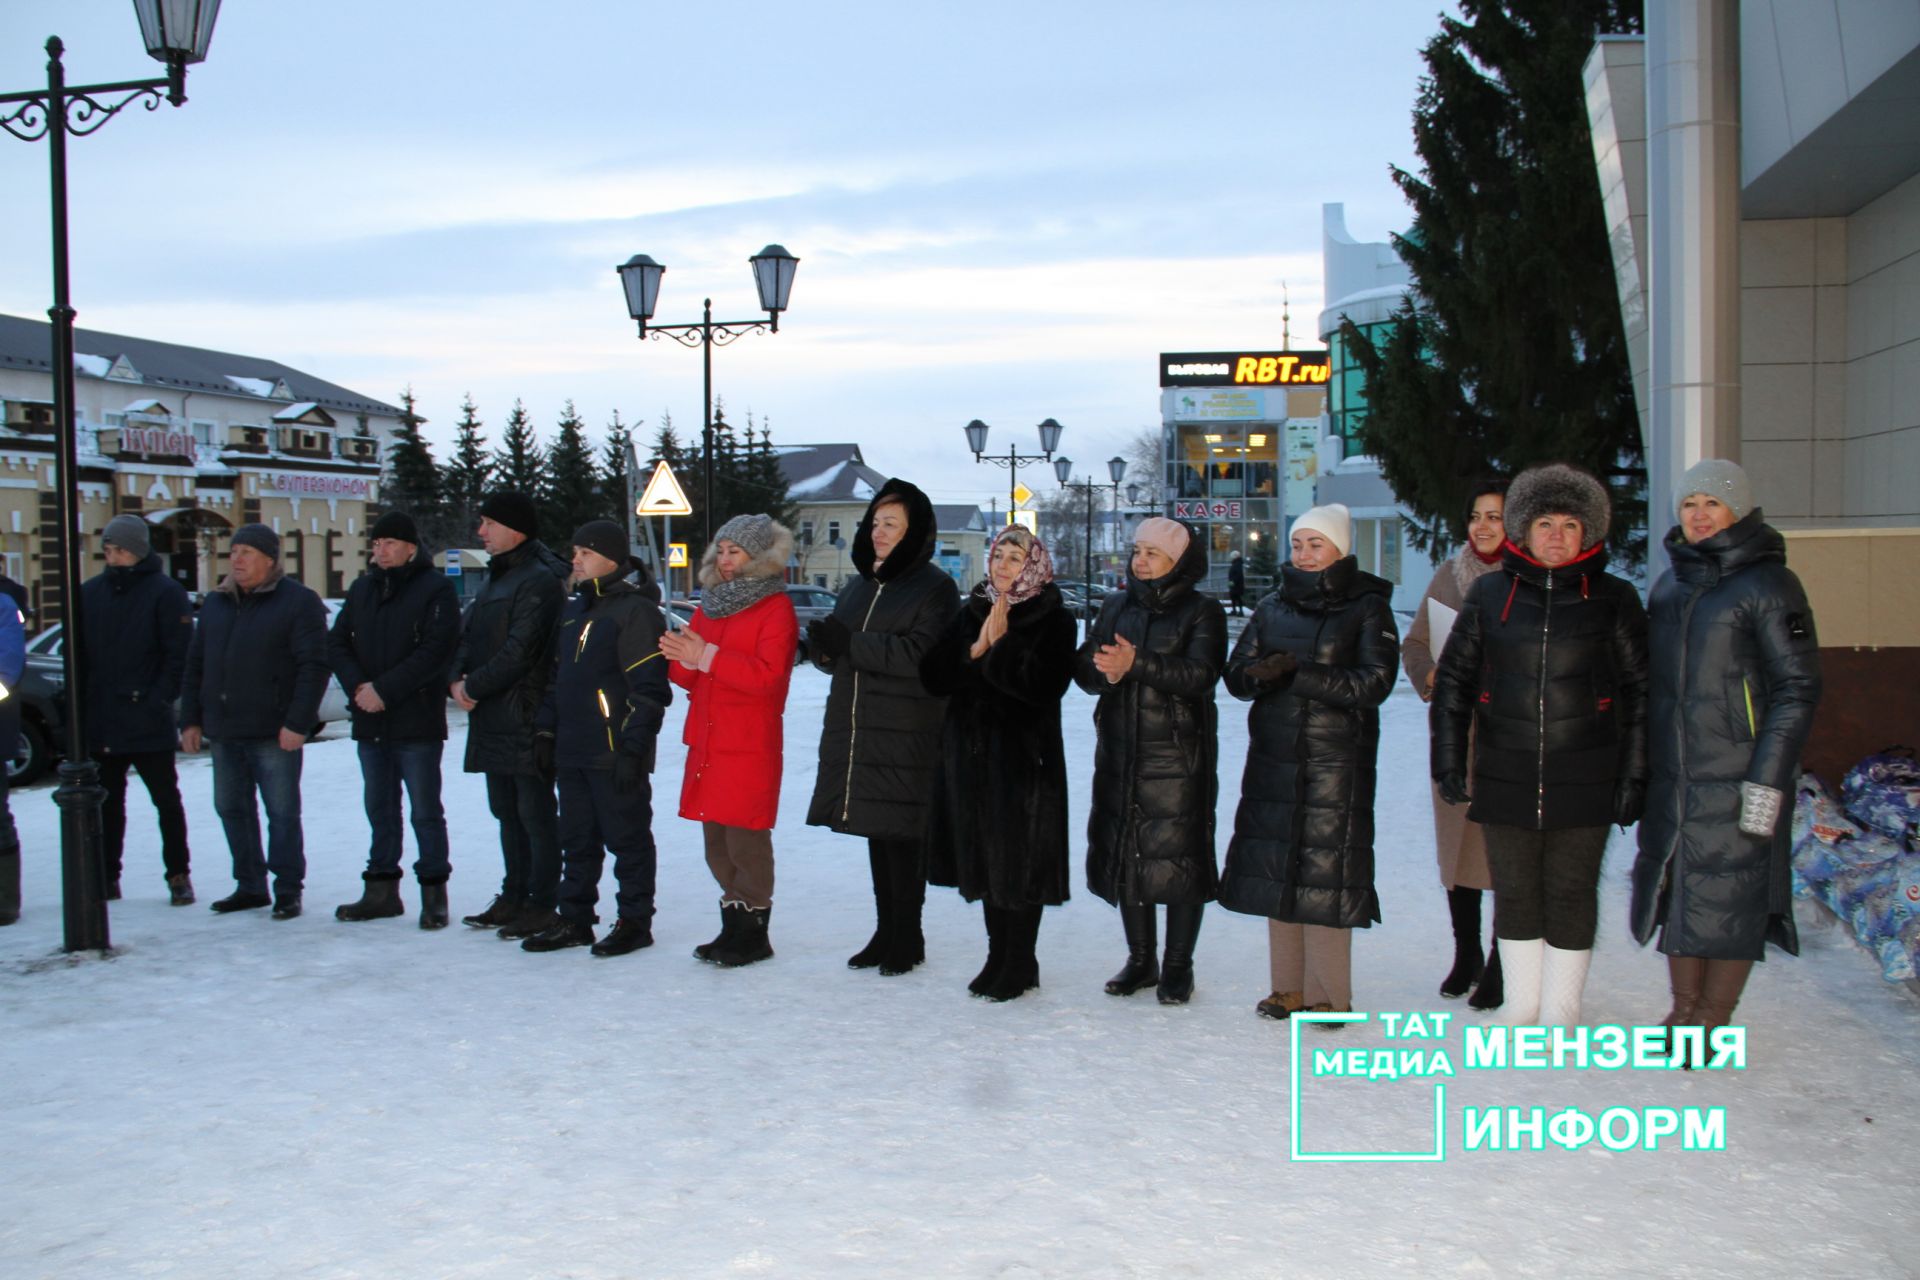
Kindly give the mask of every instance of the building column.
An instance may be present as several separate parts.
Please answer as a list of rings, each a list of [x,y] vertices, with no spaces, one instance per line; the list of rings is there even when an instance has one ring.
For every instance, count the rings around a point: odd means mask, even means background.
[[[1646,8],[1646,66],[1649,193],[1649,344],[1651,393],[1646,437],[1649,491],[1650,575],[1665,567],[1659,541],[1672,523],[1672,490],[1684,470],[1703,457],[1740,458],[1739,234],[1740,230],[1739,0],[1666,0]]]

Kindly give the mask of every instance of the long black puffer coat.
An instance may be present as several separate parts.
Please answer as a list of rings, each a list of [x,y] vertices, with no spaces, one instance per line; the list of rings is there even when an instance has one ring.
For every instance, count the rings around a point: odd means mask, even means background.
[[[1127,590],[1109,595],[1077,660],[1074,678],[1085,691],[1098,695],[1093,800],[1088,823],[1087,879],[1090,891],[1110,904],[1204,904],[1216,893],[1217,711],[1213,693],[1226,657],[1226,621],[1221,604],[1195,588],[1207,569],[1206,549],[1197,534],[1172,571],[1159,579],[1130,581]],[[1114,684],[1093,665],[1093,654],[1118,634],[1137,646],[1132,669]]]
[[[983,588],[976,588],[942,638],[922,659],[922,681],[930,692],[948,699],[942,738],[943,765],[929,824],[929,883],[958,888],[964,898],[1009,908],[1063,904],[1069,897],[1068,787],[1060,720],[1061,700],[1072,680],[1078,627],[1050,583],[1040,594],[1008,609],[1008,632],[977,661],[969,653],[992,606]]]
[[[1659,580],[1650,595],[1650,647],[1654,662],[1649,698],[1651,779],[1634,872],[1630,924],[1642,944],[1661,926],[1659,949],[1667,954],[1725,959],[1760,959],[1767,941],[1798,954],[1791,902],[1789,818],[1802,751],[1822,689],[1817,636],[1802,585],[1785,563],[1785,540],[1755,512],[1697,544],[1688,544],[1677,527],[1666,538],[1672,569]],[[1773,788],[1787,797],[1773,837],[1750,836],[1738,830],[1742,780]]]
[[[514,549],[490,559],[486,582],[471,607],[454,667],[454,677],[466,679],[466,693],[479,704],[469,715],[464,771],[538,776],[533,747],[537,719],[553,672],[552,649],[556,625],[565,600],[570,567],[537,539],[529,539]]]
[[[892,478],[880,489],[856,530],[852,558],[860,576],[841,590],[833,616],[851,632],[848,651],[834,659],[815,651],[814,665],[833,676],[824,717],[816,781],[806,823],[852,834],[891,839],[918,839],[924,836],[930,800],[940,773],[940,740],[946,700],[927,692],[920,680],[920,662],[959,611],[959,591],[949,575],[931,562],[937,535],[934,511],[924,492],[904,481]],[[883,563],[876,565],[871,530],[875,510],[887,500],[906,505],[908,530]]]
[[[1228,909],[1288,922],[1338,928],[1368,927],[1381,918],[1374,882],[1374,805],[1380,705],[1390,692],[1398,672],[1398,634],[1390,606],[1392,587],[1347,556],[1318,573],[1283,565],[1282,587],[1261,600],[1229,659],[1224,680],[1230,693],[1254,704],[1249,714],[1250,745],[1219,897]],[[1284,651],[1299,660],[1291,679],[1261,680],[1248,671],[1257,660]]]
[[[1632,585],[1605,572],[1605,544],[1598,544],[1569,563],[1551,570],[1508,542],[1501,571],[1485,575],[1471,586],[1438,665],[1430,712],[1432,777],[1467,773],[1469,727],[1475,732],[1469,816],[1475,822],[1541,830],[1603,827],[1616,820],[1618,798],[1643,787],[1647,776],[1646,691],[1648,672],[1645,612]]]

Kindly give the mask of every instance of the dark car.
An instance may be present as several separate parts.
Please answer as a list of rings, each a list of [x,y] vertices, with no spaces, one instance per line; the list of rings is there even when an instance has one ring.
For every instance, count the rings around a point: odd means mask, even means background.
[[[21,680],[11,696],[20,700],[21,726],[15,753],[7,761],[9,787],[23,786],[39,780],[54,767],[65,731],[64,677],[60,657],[29,652]]]
[[[784,589],[794,607],[799,626],[799,639],[796,650],[796,666],[808,660],[806,634],[808,623],[831,616],[837,602],[836,595],[824,588],[800,584],[790,584]]]

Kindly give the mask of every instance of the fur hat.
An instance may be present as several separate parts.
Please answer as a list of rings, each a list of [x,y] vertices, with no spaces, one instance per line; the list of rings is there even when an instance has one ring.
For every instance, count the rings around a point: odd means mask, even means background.
[[[1159,550],[1177,565],[1192,542],[1192,534],[1185,524],[1170,518],[1155,516],[1141,521],[1133,531],[1132,542]]]
[[[1289,536],[1306,532],[1317,532],[1334,545],[1342,558],[1351,552],[1352,530],[1350,511],[1344,504],[1331,503],[1310,508],[1294,521]]]
[[[152,551],[147,524],[141,517],[129,514],[122,514],[112,518],[107,524],[102,535],[105,542],[133,554],[143,561]]]
[[[1508,539],[1517,547],[1526,547],[1528,530],[1536,519],[1552,514],[1576,517],[1582,525],[1582,552],[1604,541],[1610,529],[1611,505],[1607,489],[1599,479],[1586,470],[1566,463],[1549,463],[1523,470],[1512,482],[1506,496],[1504,524]]]
[[[1754,508],[1751,483],[1743,468],[1736,462],[1723,459],[1702,459],[1687,470],[1676,487],[1674,501],[1676,512],[1683,501],[1694,494],[1704,494],[1720,500],[1731,512],[1736,520],[1745,518]]]
[[[277,561],[281,550],[280,538],[272,529],[262,523],[248,523],[240,526],[232,533],[231,547],[249,547]]]

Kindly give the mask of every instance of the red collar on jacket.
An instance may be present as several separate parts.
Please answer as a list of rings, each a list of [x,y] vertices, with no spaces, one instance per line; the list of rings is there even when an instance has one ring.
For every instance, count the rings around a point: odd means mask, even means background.
[[[1570,560],[1559,566],[1547,566],[1508,538],[1504,542],[1502,553],[1512,555],[1528,564],[1551,573],[1573,570],[1584,562],[1602,554],[1605,541],[1598,542]],[[1508,596],[1502,610],[1501,618],[1502,624],[1507,621],[1520,577],[1516,574],[1511,574],[1512,580]],[[1580,574],[1580,589],[1583,600],[1590,597],[1590,575],[1582,570]]]

